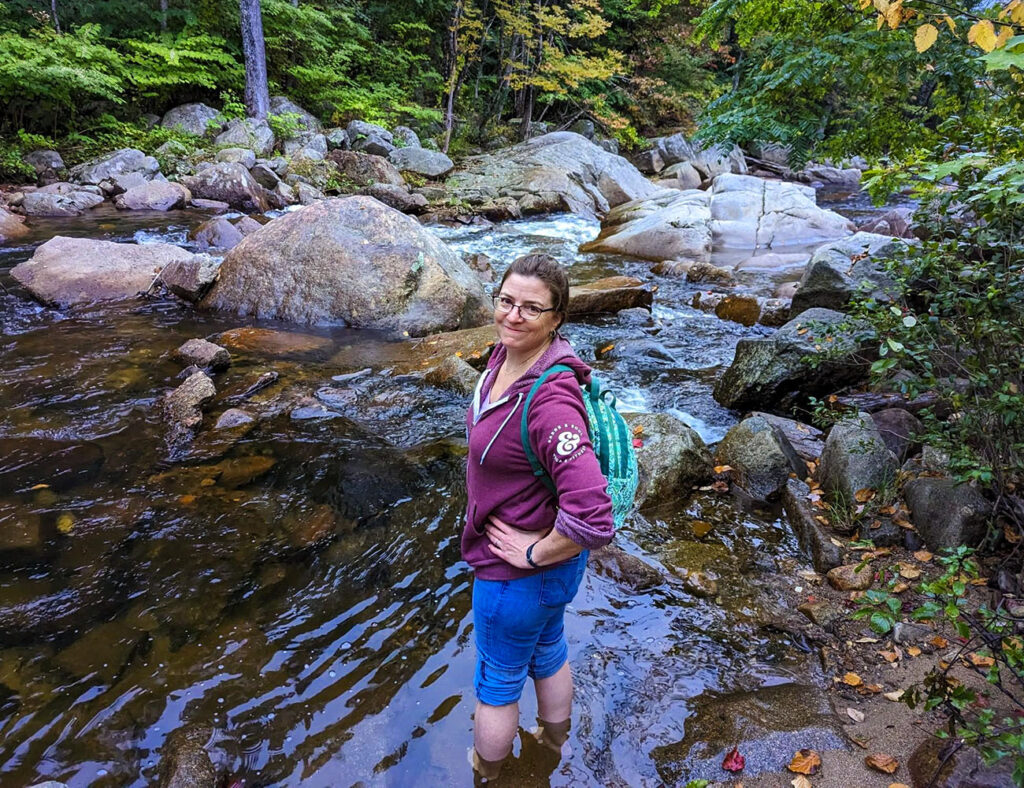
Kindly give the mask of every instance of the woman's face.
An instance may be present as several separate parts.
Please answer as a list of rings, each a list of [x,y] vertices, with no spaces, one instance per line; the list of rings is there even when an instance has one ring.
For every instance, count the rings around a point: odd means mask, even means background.
[[[560,320],[559,312],[554,311],[545,311],[532,321],[523,317],[519,308],[513,307],[509,312],[503,312],[501,308],[496,307],[494,317],[499,339],[508,350],[523,355],[528,355],[538,350],[549,341]],[[547,285],[538,277],[510,274],[502,285],[498,296],[510,299],[516,304],[524,307],[528,305],[543,309],[549,309],[554,306],[552,293]]]

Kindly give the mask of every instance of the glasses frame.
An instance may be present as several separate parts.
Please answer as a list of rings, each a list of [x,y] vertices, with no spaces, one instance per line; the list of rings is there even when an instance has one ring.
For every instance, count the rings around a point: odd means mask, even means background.
[[[557,307],[543,308],[536,307],[530,304],[520,304],[516,303],[509,297],[500,293],[492,296],[492,303],[495,310],[504,314],[511,314],[513,309],[517,309],[521,319],[532,322],[539,319],[543,314],[548,312],[557,311]],[[538,310],[538,314],[532,317],[523,313],[523,306]],[[512,301],[511,305],[506,309],[499,305],[502,299],[507,299]]]

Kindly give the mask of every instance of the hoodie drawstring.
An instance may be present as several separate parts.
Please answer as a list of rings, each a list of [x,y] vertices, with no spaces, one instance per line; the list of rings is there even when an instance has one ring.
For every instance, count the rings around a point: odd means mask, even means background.
[[[521,391],[517,396],[516,402],[515,404],[497,430],[491,440],[490,440],[480,458],[479,464],[482,465],[491,447],[521,403],[524,395]]]

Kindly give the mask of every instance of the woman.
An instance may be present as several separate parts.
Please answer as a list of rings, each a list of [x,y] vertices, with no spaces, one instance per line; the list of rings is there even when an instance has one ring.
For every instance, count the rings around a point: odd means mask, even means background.
[[[588,549],[609,543],[613,535],[612,505],[590,441],[580,385],[589,380],[590,370],[557,332],[567,316],[569,284],[565,273],[551,256],[536,254],[517,258],[504,274],[495,303],[495,323],[499,341],[480,380],[468,413],[467,521],[462,538],[462,554],[475,570],[473,601],[477,661],[474,683],[478,701],[474,721],[474,766],[483,778],[496,778],[518,732],[518,702],[527,678],[532,677],[537,695],[540,727],[536,738],[557,751],[568,737],[573,688],[563,624],[564,610],[577,591],[585,568]],[[529,408],[528,435],[530,445],[557,489],[557,499],[531,468],[522,444],[521,419],[526,398],[540,374],[558,362],[575,371],[553,374],[539,387]]]

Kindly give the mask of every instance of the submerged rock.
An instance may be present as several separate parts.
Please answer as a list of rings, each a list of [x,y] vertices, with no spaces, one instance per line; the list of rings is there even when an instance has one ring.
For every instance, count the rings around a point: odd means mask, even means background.
[[[416,336],[490,321],[490,310],[480,282],[461,259],[432,233],[410,218],[368,197],[354,197],[326,200],[274,220],[247,237],[226,255],[217,284],[201,305],[260,318],[274,318],[299,323],[344,323],[351,326],[403,330]]]
[[[195,256],[179,247],[169,244],[125,244],[91,239],[56,236],[37,248],[31,259],[11,269],[11,276],[32,293],[34,297],[46,304],[60,307],[106,300],[129,298],[149,290],[157,275],[171,262],[192,260]]]
[[[91,480],[104,463],[104,452],[98,444],[89,442],[71,443],[36,437],[27,438],[5,437],[0,439],[0,494],[7,494],[39,484],[45,484],[57,491]]]
[[[213,737],[213,729],[201,726],[194,725],[172,731],[160,749],[161,753],[158,788],[216,788],[220,784],[217,772],[205,747]]]
[[[455,198],[473,205],[483,205],[501,197],[511,197],[516,200],[523,215],[565,211],[592,216],[628,201],[653,195],[659,190],[626,160],[609,153],[580,135],[569,132],[556,132],[540,136],[506,149],[466,159],[459,170],[448,178],[446,186]]]

